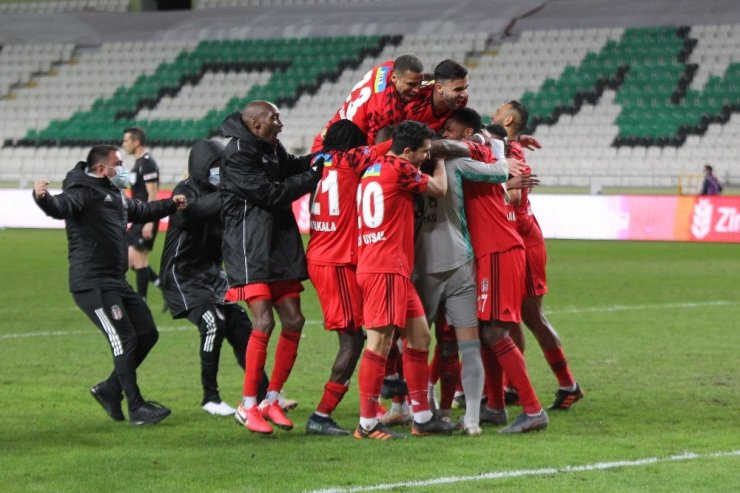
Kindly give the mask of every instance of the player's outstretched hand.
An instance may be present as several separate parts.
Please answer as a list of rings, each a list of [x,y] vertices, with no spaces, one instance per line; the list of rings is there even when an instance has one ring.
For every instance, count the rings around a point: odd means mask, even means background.
[[[49,180],[37,180],[34,184],[34,195],[36,199],[43,199],[48,192],[48,188]]]
[[[537,175],[527,174],[520,175],[510,178],[506,183],[507,189],[523,189],[527,188],[531,189],[539,185],[540,182]]]
[[[519,140],[522,146],[530,150],[542,149],[542,147],[540,143],[537,139],[532,136],[528,135],[520,135]]]
[[[179,194],[172,196],[173,203],[174,201],[177,206],[177,210],[182,210],[186,208],[187,206],[187,198],[185,195]]]
[[[507,165],[508,165],[509,175],[513,177],[522,175],[527,167],[526,163],[516,159],[512,158],[508,158],[506,161]]]

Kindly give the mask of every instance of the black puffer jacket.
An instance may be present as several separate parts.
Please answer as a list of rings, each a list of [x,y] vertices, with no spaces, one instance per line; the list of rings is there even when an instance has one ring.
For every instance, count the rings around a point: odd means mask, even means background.
[[[175,213],[170,218],[162,255],[160,277],[167,306],[175,319],[185,317],[188,311],[195,307],[222,302],[228,287],[225,273],[222,269],[222,244],[221,199],[217,188],[209,183],[209,171],[214,162],[222,163],[223,146],[215,141],[197,141],[190,151],[188,164],[189,178],[177,184],[173,193],[186,195],[188,202],[187,209]]]
[[[148,203],[127,199],[118,188],[112,185],[109,179],[92,177],[85,172],[86,162],[79,162],[67,175],[63,182],[63,192],[55,196],[48,194],[36,202],[46,214],[57,219],[64,219],[68,242],[69,274],[69,291],[76,292],[99,288],[119,288],[128,286],[125,276],[128,266],[128,248],[125,236],[127,222],[145,223],[157,220],[175,211],[176,206],[171,199],[167,199]]]
[[[252,283],[285,280],[306,280],[307,274],[304,248],[291,206],[293,201],[314,190],[321,174],[309,168],[311,156],[297,157],[288,154],[279,141],[275,148],[249,131],[242,121],[239,113],[233,113],[225,119],[222,129],[224,136],[232,138],[225,149],[222,171],[221,191],[224,224],[223,253],[229,285],[236,286]]]

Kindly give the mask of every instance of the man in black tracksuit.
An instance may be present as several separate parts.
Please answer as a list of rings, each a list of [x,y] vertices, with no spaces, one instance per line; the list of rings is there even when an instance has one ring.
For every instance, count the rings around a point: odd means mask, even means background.
[[[244,369],[246,348],[252,329],[251,323],[244,309],[237,304],[223,301],[228,288],[226,274],[222,268],[222,243],[221,199],[218,189],[224,147],[216,141],[204,140],[195,143],[190,151],[188,164],[189,178],[177,184],[173,193],[185,195],[189,207],[170,216],[161,262],[160,278],[166,304],[174,318],[186,318],[198,327],[200,338],[201,381],[203,389],[202,409],[214,415],[233,415],[236,410],[221,400],[218,389],[217,376],[221,349],[224,338],[231,344],[238,364]],[[267,386],[267,377],[263,374],[259,394],[264,397]]]
[[[293,367],[304,319],[300,306],[301,281],[308,278],[304,248],[291,206],[293,201],[314,190],[322,175],[323,160],[312,165],[311,156],[297,157],[288,154],[277,138],[283,126],[278,108],[268,101],[252,101],[241,112],[229,115],[222,124],[223,135],[231,139],[225,149],[220,192],[223,202],[223,255],[230,288],[226,300],[246,300],[252,315],[254,328],[247,348],[243,400],[234,417],[252,432],[271,433],[273,428],[265,419],[284,429],[293,429],[293,423],[284,415],[278,402],[279,394]],[[263,374],[269,339],[275,324],[273,309],[277,311],[282,325],[267,395],[260,404],[258,397],[258,386]]]
[[[127,199],[121,190],[126,185],[126,171],[116,147],[99,145],[92,148],[85,162],[79,162],[67,175],[63,183],[63,193],[53,196],[48,194],[48,181],[37,181],[34,186],[34,197],[38,205],[47,215],[59,219],[64,219],[68,242],[69,274],[69,286],[76,303],[102,332],[109,344],[113,355],[114,370],[108,379],[90,389],[91,393],[112,419],[122,422],[125,418],[121,409],[122,393],[126,395],[130,422],[135,425],[156,423],[167,417],[171,411],[157,403],[144,401],[137,384],[136,369],[144,360],[158,339],[158,333],[150,311],[144,301],[131,287],[125,277],[128,265],[127,246],[125,235],[127,222],[150,222],[161,218],[186,205],[185,196],[175,196],[171,199],[147,203]]]

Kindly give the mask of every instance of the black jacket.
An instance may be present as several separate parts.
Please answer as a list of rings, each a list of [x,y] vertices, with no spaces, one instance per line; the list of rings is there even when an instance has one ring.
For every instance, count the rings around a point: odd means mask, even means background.
[[[222,162],[223,146],[215,141],[197,141],[190,151],[188,164],[189,178],[177,184],[173,193],[186,195],[188,203],[188,208],[171,215],[162,254],[160,280],[167,306],[175,319],[185,317],[188,311],[196,307],[222,302],[228,287],[225,273],[222,269],[222,244],[221,199],[217,189],[208,182],[210,166],[216,161]]]
[[[69,279],[70,291],[76,292],[99,288],[119,288],[128,286],[125,276],[128,266],[128,250],[125,233],[128,222],[146,223],[162,218],[175,210],[177,205],[170,199],[146,203],[129,199],[105,177],[99,179],[85,173],[86,162],[79,162],[67,175],[63,182],[63,192],[55,196],[48,194],[36,202],[46,214],[57,219],[65,219],[65,227],[68,241]]]
[[[232,137],[225,149],[220,191],[223,203],[223,256],[229,284],[235,286],[259,282],[270,282],[282,280],[305,280],[307,276],[304,246],[291,207],[293,201],[314,190],[321,175],[309,168],[311,156],[297,157],[288,154],[280,143],[274,148],[251,132],[242,121],[239,113],[233,113],[226,118],[222,126],[224,137]]]

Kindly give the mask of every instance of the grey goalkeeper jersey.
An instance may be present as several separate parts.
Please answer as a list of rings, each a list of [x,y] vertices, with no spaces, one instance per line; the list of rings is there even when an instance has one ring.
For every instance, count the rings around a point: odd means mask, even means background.
[[[415,276],[451,271],[473,259],[473,252],[464,208],[463,191],[463,181],[502,183],[506,181],[508,176],[507,166],[500,161],[493,164],[488,164],[468,158],[456,158],[445,162],[448,183],[447,194],[442,199],[422,195],[417,203],[415,249]]]

